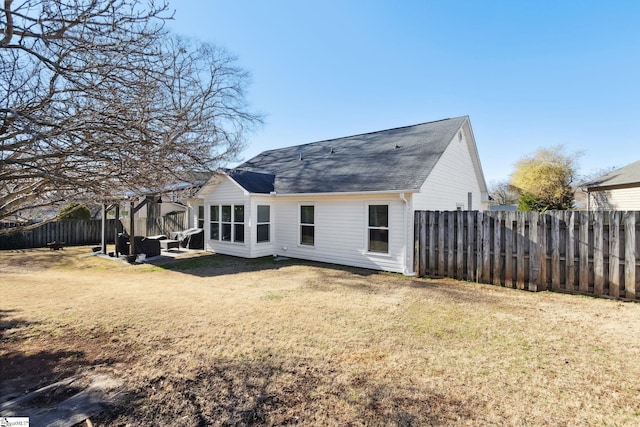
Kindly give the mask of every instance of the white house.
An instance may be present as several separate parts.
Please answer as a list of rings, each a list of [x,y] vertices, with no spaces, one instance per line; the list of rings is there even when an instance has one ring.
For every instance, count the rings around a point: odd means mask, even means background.
[[[197,194],[204,200],[205,249],[218,253],[250,258],[275,255],[403,273],[413,275],[413,219],[415,210],[485,210],[488,204],[487,190],[469,118],[460,117],[263,152],[232,170],[223,171],[214,176]]]
[[[587,191],[587,204],[589,210],[640,210],[640,160],[633,163],[603,175],[582,185]]]

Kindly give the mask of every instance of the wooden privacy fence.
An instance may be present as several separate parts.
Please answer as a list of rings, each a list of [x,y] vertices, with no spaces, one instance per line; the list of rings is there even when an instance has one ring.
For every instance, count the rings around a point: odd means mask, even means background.
[[[42,226],[27,232],[18,232],[0,236],[0,249],[26,249],[31,248],[46,247],[48,242],[58,241],[65,242],[65,245],[80,245],[97,244],[101,242],[102,236],[102,220],[70,220],[66,221],[51,222],[42,225]],[[114,219],[108,219],[106,226],[106,238],[108,242],[113,242],[116,231],[116,227],[120,222]]]
[[[420,276],[447,277],[533,291],[547,290],[640,300],[640,211],[608,211],[600,212],[558,211],[542,213],[533,212],[415,211],[415,271]]]

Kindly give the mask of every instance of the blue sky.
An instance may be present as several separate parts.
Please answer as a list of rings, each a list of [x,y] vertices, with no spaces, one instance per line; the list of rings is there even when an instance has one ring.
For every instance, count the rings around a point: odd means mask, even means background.
[[[579,162],[580,174],[589,174],[607,167],[623,166],[640,158],[638,131],[640,104],[640,1],[444,1],[325,0],[321,1],[171,0],[176,19],[169,24],[173,32],[214,43],[238,56],[238,64],[252,74],[248,97],[253,109],[265,114],[265,124],[250,136],[241,160],[271,149],[465,115],[469,114],[487,182],[507,179],[518,159],[540,148],[563,144],[568,152],[585,152]]]

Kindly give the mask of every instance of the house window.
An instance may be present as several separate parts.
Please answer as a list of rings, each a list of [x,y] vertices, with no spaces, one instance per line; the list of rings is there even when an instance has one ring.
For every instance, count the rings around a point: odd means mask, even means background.
[[[219,240],[220,232],[220,225],[219,206],[213,204],[210,208],[210,240]]]
[[[203,227],[204,229],[204,224],[205,220],[204,216],[205,212],[205,207],[203,206],[198,206],[198,214],[197,227],[202,229]]]
[[[304,205],[300,207],[300,244],[313,246],[314,244],[315,231],[314,218],[314,205]]]
[[[210,208],[210,239],[215,240],[240,243],[244,242],[244,205],[212,205]]]
[[[231,241],[232,235],[232,215],[231,217],[232,209],[232,205],[221,205],[221,241]]]
[[[369,205],[368,210],[369,217],[368,226],[368,250],[371,252],[388,253],[389,238],[388,215],[388,205]]]
[[[257,243],[268,242],[270,241],[270,206],[266,205],[257,205]]]
[[[244,205],[236,205],[233,207],[234,213],[233,223],[234,233],[234,242],[244,242]]]

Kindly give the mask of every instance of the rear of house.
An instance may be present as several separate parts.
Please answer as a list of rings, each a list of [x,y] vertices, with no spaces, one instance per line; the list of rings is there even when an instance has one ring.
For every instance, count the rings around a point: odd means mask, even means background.
[[[587,204],[589,210],[640,210],[640,161],[637,161],[624,167],[617,169],[584,184],[583,187],[587,189]]]
[[[232,170],[222,171],[209,181],[199,193],[204,205],[205,249],[219,253],[251,258],[275,255],[403,273],[413,275],[413,213],[418,209],[458,210],[483,209],[487,206],[486,186],[469,120],[467,116],[264,152]]]

